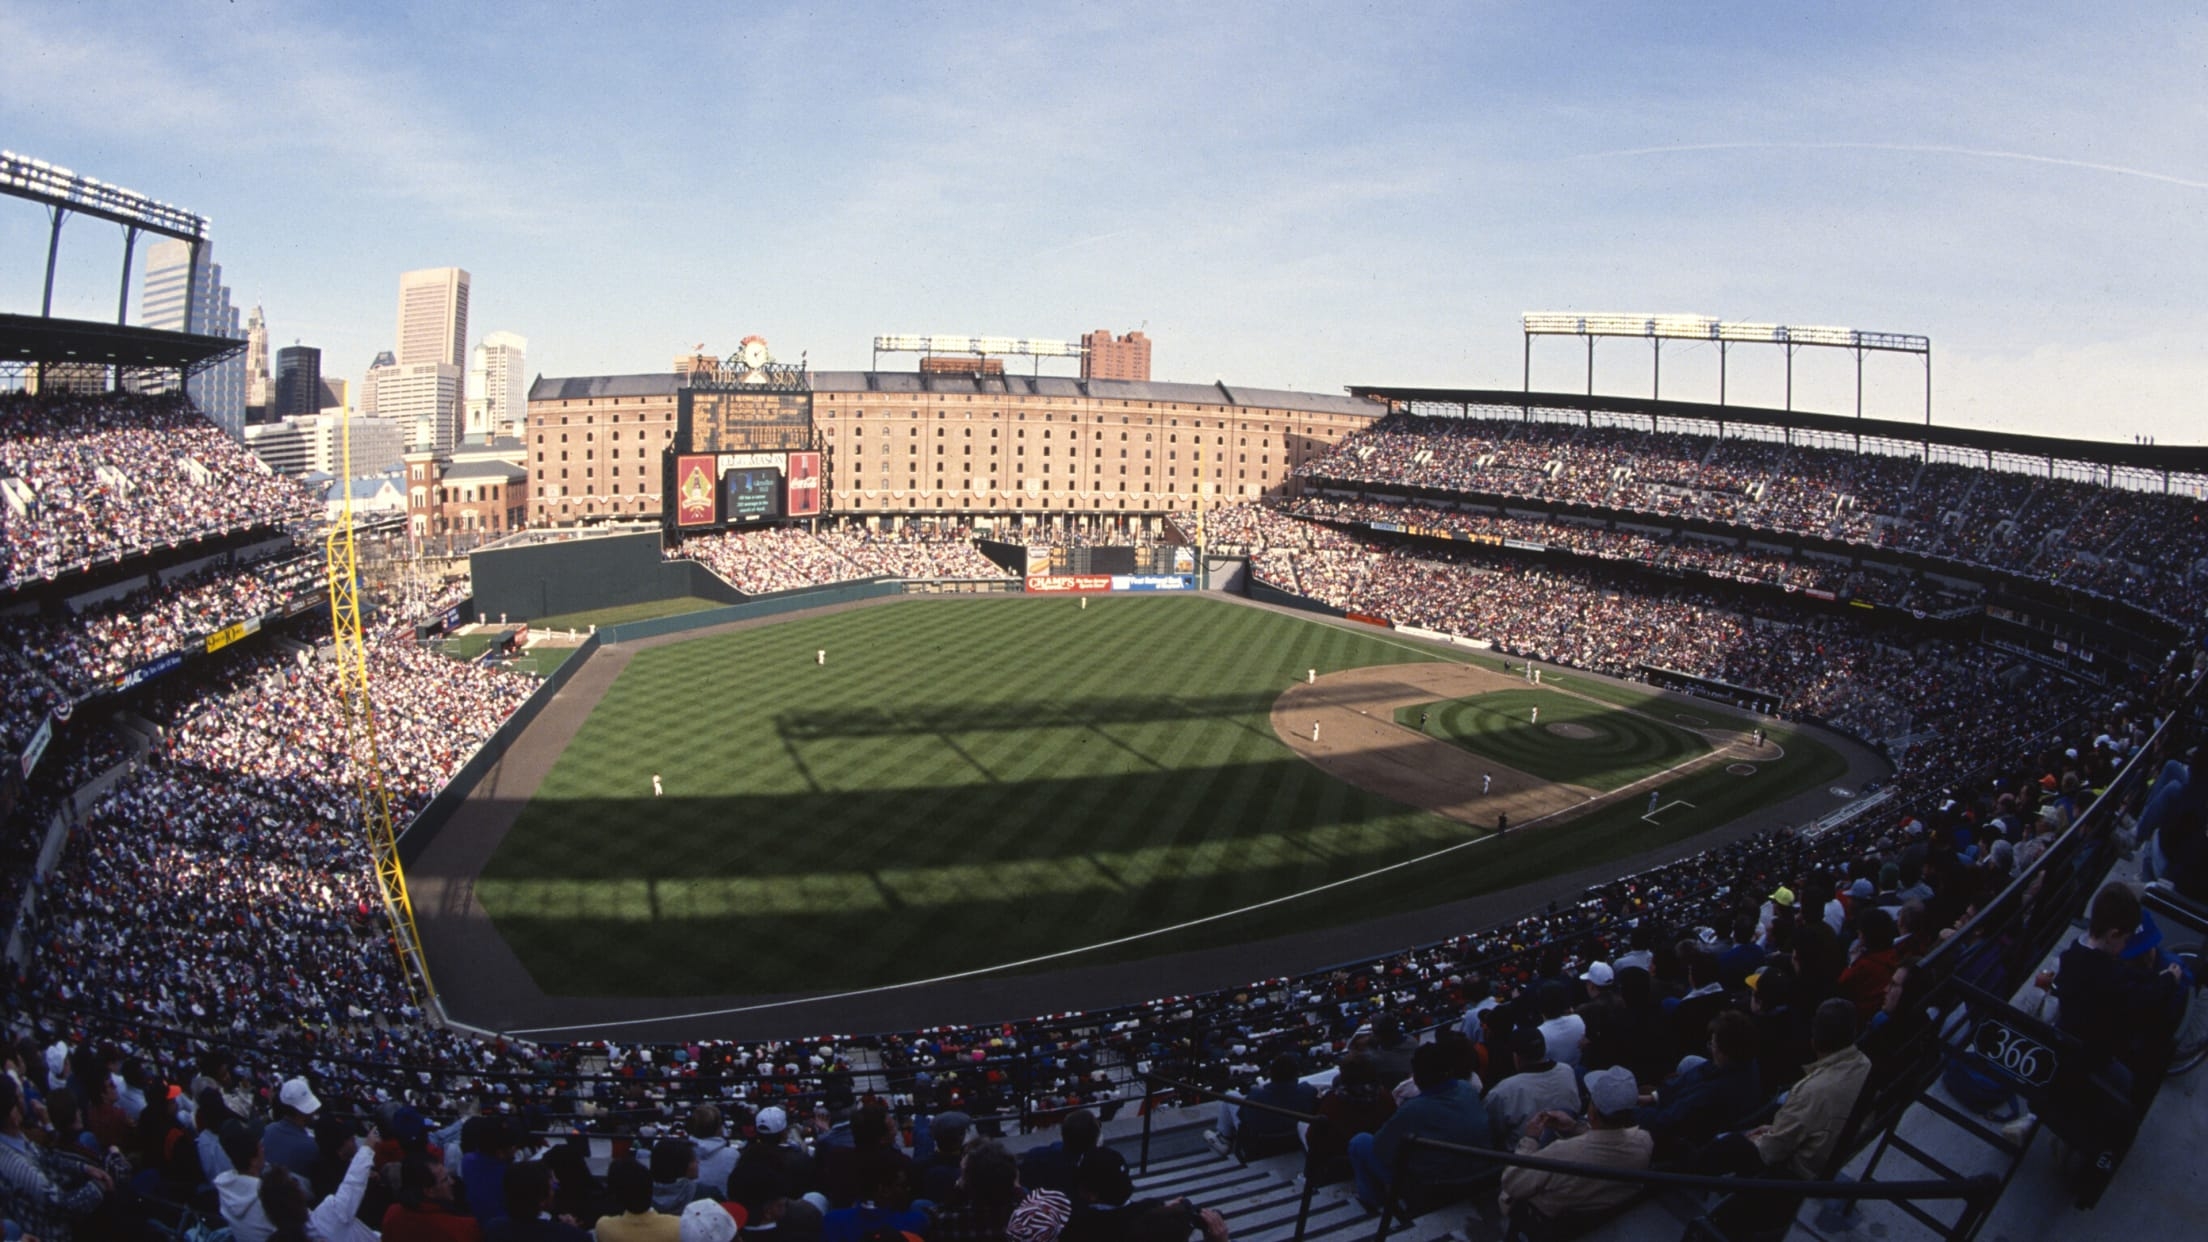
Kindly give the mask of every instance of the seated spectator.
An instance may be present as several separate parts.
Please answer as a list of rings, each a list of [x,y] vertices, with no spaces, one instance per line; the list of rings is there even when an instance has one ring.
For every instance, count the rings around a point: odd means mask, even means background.
[[[1018,1163],[1001,1142],[989,1141],[967,1150],[960,1178],[949,1200],[939,1205],[927,1236],[930,1242],[996,1242],[1003,1237],[1005,1224],[1026,1193],[1019,1183]]]
[[[1395,1174],[1397,1147],[1409,1136],[1470,1147],[1491,1147],[1487,1117],[1476,1090],[1452,1073],[1446,1050],[1435,1044],[1424,1044],[1414,1053],[1412,1078],[1419,1091],[1373,1133],[1352,1136],[1347,1149],[1355,1179],[1357,1199],[1369,1210],[1376,1211]],[[1477,1175],[1490,1165],[1460,1153],[1422,1147],[1413,1150],[1404,1171],[1420,1184],[1460,1182]]]
[[[1823,1178],[1872,1068],[1869,1059],[1856,1047],[1853,1003],[1837,997],[1822,1002],[1812,1020],[1812,1046],[1815,1057],[1769,1124],[1747,1131],[1722,1134],[1697,1160],[1704,1168],[1750,1176],[1773,1176],[1812,1180]]]
[[[1580,1046],[1586,1034],[1586,1023],[1574,1009],[1572,990],[1564,981],[1552,979],[1541,984],[1537,993],[1542,1019],[1539,1029],[1546,1041],[1548,1059],[1577,1068],[1580,1063]]]
[[[587,1242],[588,1234],[573,1221],[555,1217],[556,1202],[553,1171],[548,1161],[524,1161],[510,1168],[503,1179],[502,1189],[506,1214],[485,1229],[485,1242]]]
[[[213,1181],[221,1214],[239,1242],[265,1242],[274,1233],[274,1226],[260,1202],[260,1192],[265,1163],[262,1141],[263,1123],[234,1119],[225,1123],[221,1137],[222,1147],[233,1166]]]
[[[88,1219],[101,1209],[112,1186],[107,1174],[96,1166],[59,1162],[25,1132],[23,1097],[15,1079],[0,1075],[0,1207],[4,1207],[6,1219],[22,1229],[24,1236],[47,1242],[69,1242],[78,1223]]]
[[[1097,1148],[1101,1133],[1100,1123],[1095,1113],[1086,1109],[1078,1109],[1067,1115],[1061,1125],[1061,1140],[1030,1150],[1020,1161],[1020,1180],[1023,1188],[1054,1190],[1070,1196],[1079,1164]]]
[[[1744,1122],[1769,1096],[1762,1089],[1756,1070],[1757,1033],[1754,1019],[1737,1011],[1725,1011],[1712,1020],[1707,1059],[1686,1067],[1662,1086],[1641,1096],[1637,1123],[1652,1136],[1664,1158],[1675,1160],[1713,1140],[1719,1132]]]
[[[1537,1029],[1521,1030],[1513,1039],[1515,1072],[1488,1088],[1485,1107],[1489,1122],[1489,1144],[1498,1147],[1512,1144],[1528,1119],[1544,1111],[1576,1112],[1579,1102],[1579,1084],[1570,1066],[1550,1059],[1547,1038]]]
[[[1352,1053],[1341,1060],[1335,1082],[1319,1095],[1315,1108],[1320,1119],[1310,1125],[1305,1136],[1307,1150],[1315,1163],[1346,1159],[1348,1143],[1354,1135],[1375,1132],[1398,1108],[1392,1093],[1380,1081],[1375,1066],[1367,1053]]]
[[[598,1221],[594,1231],[597,1242],[681,1242],[680,1216],[658,1212],[654,1200],[654,1179],[651,1171],[631,1157],[612,1161],[607,1172],[608,1189],[619,1214],[606,1216]],[[391,1220],[387,1218],[385,1229],[386,1238],[391,1234]],[[434,1237],[426,1242],[443,1242]]]
[[[1224,1156],[1238,1150],[1253,1155],[1268,1155],[1295,1148],[1299,1120],[1256,1108],[1221,1101],[1216,1132],[1207,1133],[1207,1141]],[[1307,1115],[1316,1113],[1320,1095],[1316,1087],[1298,1080],[1302,1069],[1294,1055],[1283,1053],[1272,1060],[1265,1081],[1248,1093],[1249,1101]]]
[[[696,1178],[699,1187],[717,1198],[725,1197],[731,1174],[741,1150],[725,1136],[721,1110],[715,1104],[705,1103],[693,1107],[689,1120],[688,1130],[696,1149],[699,1168]]]
[[[1878,907],[1865,907],[1856,917],[1858,940],[1856,957],[1842,973],[1837,983],[1840,996],[1855,1004],[1858,1024],[1867,1024],[1883,1005],[1888,987],[1898,963],[1895,947],[1896,925],[1891,917]]]
[[[699,1163],[695,1145],[685,1138],[661,1138],[653,1144],[650,1159],[650,1169],[653,1185],[653,1207],[663,1215],[679,1217],[684,1207],[693,1202],[715,1197],[710,1190],[699,1185],[697,1178]]]
[[[1586,1079],[1587,1115],[1583,1120],[1576,1111],[1550,1110],[1529,1119],[1515,1146],[1518,1152],[1593,1166],[1641,1170],[1650,1166],[1655,1141],[1635,1123],[1639,1092],[1630,1070],[1619,1067],[1591,1072]],[[1634,1183],[1517,1167],[1505,1167],[1501,1177],[1499,1205],[1506,1218],[1529,1209],[1553,1223],[1622,1206],[1640,1191]],[[1544,1136],[1555,1136],[1545,1147]]]
[[[1125,1209],[1133,1193],[1133,1182],[1123,1158],[1109,1148],[1099,1148],[1082,1161],[1077,1174],[1071,1214],[1061,1234],[1062,1242],[1122,1242],[1128,1217]]]

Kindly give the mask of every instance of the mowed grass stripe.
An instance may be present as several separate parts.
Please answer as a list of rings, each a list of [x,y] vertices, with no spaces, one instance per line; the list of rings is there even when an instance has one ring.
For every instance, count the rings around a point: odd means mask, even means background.
[[[639,650],[564,754],[476,885],[483,903],[541,985],[554,994],[707,995],[838,989],[929,977],[1114,939],[1284,895],[1464,839],[1466,828],[1323,777],[1270,734],[1270,701],[1313,666],[1323,671],[1432,658],[1360,632],[1212,600],[1117,598],[1091,600],[912,600]],[[1082,960],[1113,960],[1317,927],[1403,907],[1400,875]],[[1488,868],[1466,850],[1429,878],[1454,899],[1489,886]],[[650,771],[663,771],[669,796],[649,797]]]
[[[1425,731],[1497,763],[1547,779],[1602,791],[1618,788],[1710,751],[1710,744],[1699,735],[1645,716],[1563,694],[1530,688],[1501,691],[1404,707],[1395,712],[1396,723]],[[1540,723],[1534,723],[1533,710],[1539,709]]]

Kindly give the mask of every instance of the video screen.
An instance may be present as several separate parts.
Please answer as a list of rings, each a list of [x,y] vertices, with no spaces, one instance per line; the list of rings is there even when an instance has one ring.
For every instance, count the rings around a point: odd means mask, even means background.
[[[724,522],[739,523],[780,517],[782,513],[782,470],[775,468],[753,467],[731,469],[723,475]]]

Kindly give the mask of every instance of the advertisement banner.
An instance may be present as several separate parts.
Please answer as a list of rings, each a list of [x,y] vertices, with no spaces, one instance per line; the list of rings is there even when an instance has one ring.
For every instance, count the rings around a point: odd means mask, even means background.
[[[785,454],[778,452],[733,452],[717,454],[716,460],[718,469],[722,472],[739,469],[783,469],[785,465]]]
[[[24,748],[20,757],[21,774],[26,779],[31,775],[51,740],[54,722],[53,716],[50,712],[42,721],[39,727]]]
[[[183,659],[182,653],[172,652],[140,665],[119,676],[115,682],[115,690],[120,691],[127,690],[181,666]]]
[[[1392,628],[1392,624],[1384,618],[1367,614],[1352,612],[1346,612],[1344,617],[1351,621],[1385,629]]]
[[[1115,575],[1109,579],[1112,589],[1131,591],[1178,591],[1195,589],[1194,575]]]
[[[675,487],[677,498],[677,526],[711,526],[715,520],[715,459],[709,455],[684,455],[677,458]]]
[[[1503,547],[1530,552],[1544,552],[1548,549],[1546,544],[1506,538],[1500,541]]]
[[[1173,560],[1173,569],[1175,573],[1186,574],[1193,574],[1195,570],[1194,556],[1193,549],[1183,545],[1174,547]]]
[[[820,465],[820,453],[807,451],[788,453],[786,514],[790,517],[815,517],[821,512]]]
[[[209,634],[205,641],[205,648],[208,653],[212,653],[261,630],[261,618],[256,617],[244,621],[238,622]]]
[[[1069,575],[1057,576],[1029,575],[1026,579],[1026,590],[1031,593],[1051,594],[1060,593],[1103,593],[1112,589],[1112,578],[1107,575]]]

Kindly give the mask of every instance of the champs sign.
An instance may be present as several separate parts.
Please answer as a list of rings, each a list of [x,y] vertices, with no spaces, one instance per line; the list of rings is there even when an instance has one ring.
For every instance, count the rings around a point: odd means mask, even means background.
[[[715,522],[716,461],[713,455],[683,455],[677,457],[675,487],[677,499],[677,526],[711,526]]]

